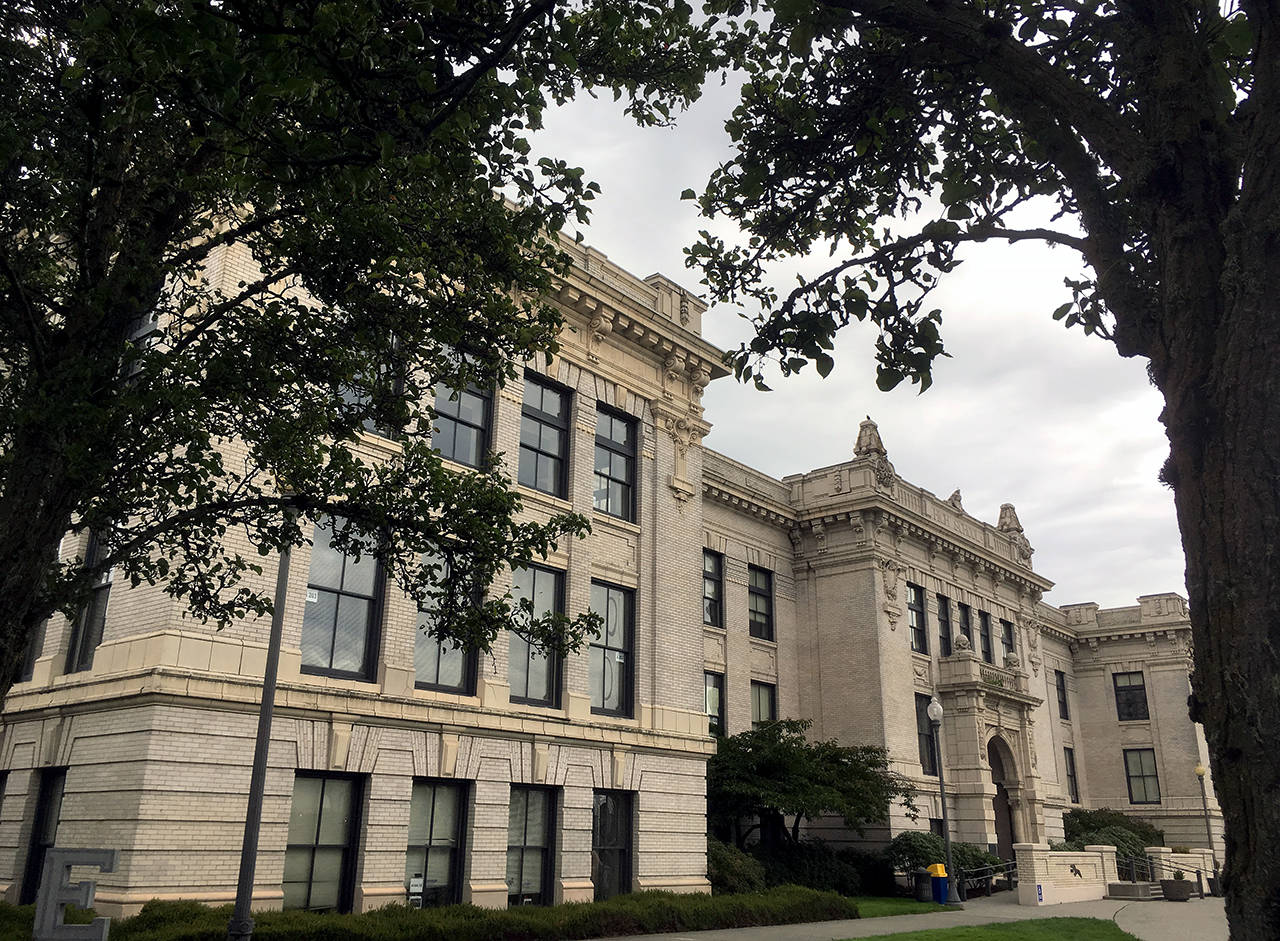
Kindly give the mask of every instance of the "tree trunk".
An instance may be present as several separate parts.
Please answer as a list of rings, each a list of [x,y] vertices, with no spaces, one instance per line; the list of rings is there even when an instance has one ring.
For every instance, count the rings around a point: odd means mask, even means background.
[[[1164,417],[1171,444],[1170,472],[1185,551],[1195,653],[1192,717],[1203,723],[1211,754],[1214,786],[1225,818],[1227,856],[1223,878],[1232,938],[1253,941],[1280,940],[1280,679],[1280,236],[1280,190],[1272,188],[1242,201],[1227,228],[1225,273],[1221,279],[1221,317],[1190,304],[1181,319],[1179,336],[1166,343],[1168,372],[1161,376],[1167,404]]]

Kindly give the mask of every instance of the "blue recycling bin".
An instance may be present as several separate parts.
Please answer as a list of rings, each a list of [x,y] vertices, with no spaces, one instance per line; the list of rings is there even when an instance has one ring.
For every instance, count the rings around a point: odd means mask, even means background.
[[[932,897],[934,902],[940,904],[946,904],[948,895],[949,881],[948,876],[932,876]]]

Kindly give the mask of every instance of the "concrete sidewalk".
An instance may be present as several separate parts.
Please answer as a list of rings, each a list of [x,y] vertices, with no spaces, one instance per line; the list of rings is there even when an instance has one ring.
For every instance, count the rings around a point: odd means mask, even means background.
[[[605,941],[828,941],[951,927],[1058,917],[1082,917],[1114,920],[1119,927],[1144,941],[1229,941],[1223,899],[1193,899],[1187,903],[1104,900],[1037,907],[1019,906],[1013,893],[1000,893],[992,897],[972,899],[965,904],[964,910],[866,919],[636,936]]]

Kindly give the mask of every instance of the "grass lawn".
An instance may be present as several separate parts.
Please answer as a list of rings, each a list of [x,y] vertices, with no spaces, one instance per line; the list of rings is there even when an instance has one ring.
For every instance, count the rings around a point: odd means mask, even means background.
[[[1119,929],[1112,921],[1086,918],[1049,918],[1032,920],[878,935],[860,941],[891,938],[895,941],[1076,941],[1136,941],[1133,935]]]
[[[947,906],[941,905],[931,902],[922,902],[912,899],[892,897],[855,897],[861,919],[900,915],[928,913],[947,910]]]

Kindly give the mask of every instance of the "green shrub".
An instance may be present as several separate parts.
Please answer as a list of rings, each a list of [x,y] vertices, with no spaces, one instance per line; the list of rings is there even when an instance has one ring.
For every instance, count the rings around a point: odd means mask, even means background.
[[[1149,823],[1140,819],[1109,808],[1102,808],[1095,810],[1074,809],[1064,814],[1065,842],[1085,845],[1101,841],[1095,841],[1090,838],[1098,832],[1112,828],[1120,828],[1131,832],[1144,847],[1164,845],[1164,833]]]
[[[734,894],[760,892],[765,888],[765,868],[759,860],[737,847],[709,837],[707,843],[708,877],[714,894]]]
[[[846,848],[838,851],[837,855],[843,861],[852,866],[858,873],[862,894],[871,896],[886,897],[900,894],[892,863],[883,852],[871,852],[853,848]]]
[[[837,894],[788,885],[761,893],[717,896],[646,892],[621,896],[606,902],[491,910],[462,905],[422,910],[393,905],[361,915],[319,914],[299,911],[267,912],[255,914],[256,941],[548,941],[634,934],[782,924],[859,917],[856,903]],[[224,941],[231,907],[211,908],[191,902],[149,902],[138,916],[112,922],[112,941]],[[0,905],[0,939],[30,937],[31,909]]]
[[[763,865],[767,884],[773,886],[792,884],[821,890],[838,892],[843,895],[862,895],[862,884],[858,868],[841,858],[836,851],[823,842],[814,840],[767,850],[757,846],[752,852]]]
[[[896,871],[910,874],[921,868],[944,861],[945,857],[944,843],[941,837],[926,831],[907,831],[900,834],[892,840],[887,850],[887,856]]]
[[[1181,845],[1172,847],[1173,853],[1180,854],[1186,854],[1191,852],[1190,847]]]
[[[997,865],[1001,862],[1000,858],[982,847],[970,843],[953,841],[952,848],[952,854],[953,864],[960,869],[968,871],[975,870],[987,866]]]

